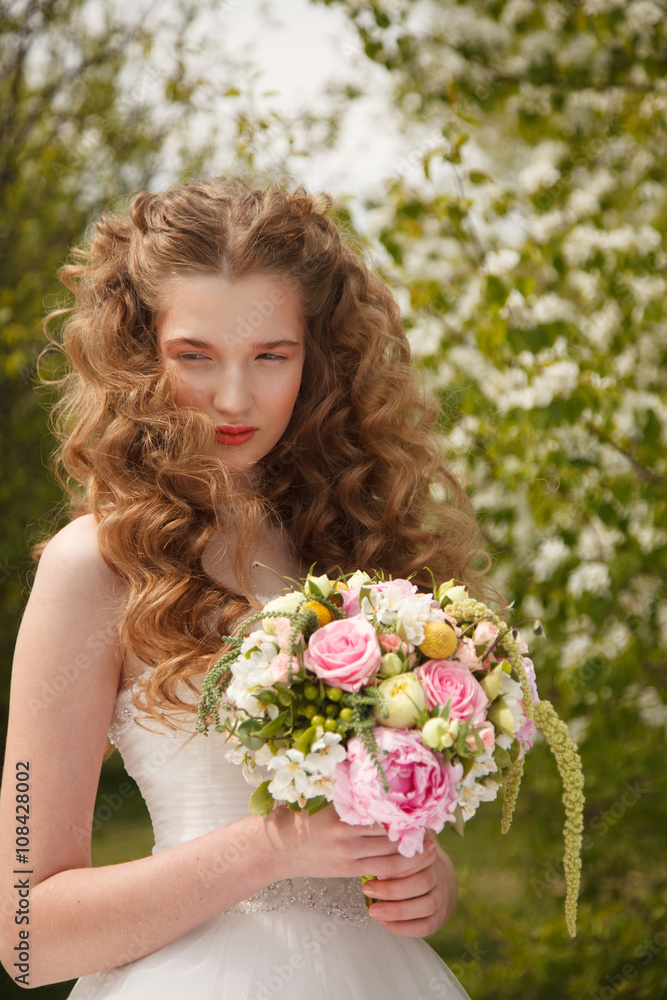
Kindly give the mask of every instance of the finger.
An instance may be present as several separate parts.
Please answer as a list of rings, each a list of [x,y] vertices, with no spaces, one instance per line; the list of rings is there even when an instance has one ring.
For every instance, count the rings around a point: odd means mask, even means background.
[[[393,855],[379,855],[363,859],[361,863],[367,863],[368,867],[364,874],[373,875],[384,883],[387,880],[397,879],[401,880],[430,866],[437,860],[434,853],[424,858],[420,855],[415,858],[406,858],[395,849]]]
[[[435,933],[444,925],[444,913],[441,917],[437,914],[431,917],[412,920],[394,921],[377,921],[389,931],[397,936],[426,938]]]
[[[400,860],[396,860],[396,871],[386,877],[393,878],[405,878],[433,865],[437,858],[434,845],[429,844],[425,846],[423,851],[415,854],[412,858],[407,858],[399,854]]]
[[[395,901],[385,901],[373,902],[369,908],[370,916],[385,923],[394,923],[431,918],[436,916],[440,910],[444,910],[444,905],[437,891],[433,890],[421,896],[414,898]]]
[[[363,891],[369,898],[388,901],[409,899],[422,896],[427,893],[432,891],[442,883],[432,865],[411,876],[401,878],[374,880],[364,884]]]

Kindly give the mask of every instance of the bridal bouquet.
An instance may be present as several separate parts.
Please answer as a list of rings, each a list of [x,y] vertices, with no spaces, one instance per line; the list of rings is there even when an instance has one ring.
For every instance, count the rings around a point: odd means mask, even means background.
[[[460,833],[482,801],[492,801],[503,788],[502,831],[509,829],[523,769],[524,757],[539,726],[553,751],[564,785],[566,910],[567,927],[574,937],[579,880],[584,780],[576,747],[550,703],[538,698],[534,668],[522,635],[453,580],[424,593],[406,579],[382,579],[357,571],[346,578],[308,577],[300,587],[269,602],[260,613],[249,618],[236,636],[223,639],[230,648],[205,678],[199,710],[198,731],[207,734],[210,722],[231,742],[227,757],[243,766],[244,777],[255,789],[248,804],[251,811],[267,817],[276,802],[312,812],[332,802],[341,819],[356,826],[381,822],[407,858],[422,850],[425,828],[440,832],[448,822]]]

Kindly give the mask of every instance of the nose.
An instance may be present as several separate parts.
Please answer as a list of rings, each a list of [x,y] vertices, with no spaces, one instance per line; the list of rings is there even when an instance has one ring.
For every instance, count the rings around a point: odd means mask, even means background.
[[[234,416],[245,413],[252,407],[253,401],[252,390],[247,376],[237,368],[226,368],[220,375],[216,387],[213,400],[215,408],[220,414]]]

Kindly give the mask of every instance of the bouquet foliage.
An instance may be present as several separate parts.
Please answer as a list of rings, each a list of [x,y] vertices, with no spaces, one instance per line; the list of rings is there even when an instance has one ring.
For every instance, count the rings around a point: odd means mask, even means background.
[[[358,571],[334,580],[310,575],[294,591],[277,597],[246,621],[236,636],[223,638],[228,649],[205,678],[199,709],[199,731],[208,734],[210,723],[230,741],[229,759],[242,765],[246,781],[256,786],[249,803],[250,811],[267,817],[276,802],[312,813],[332,802],[342,820],[367,826],[380,821],[406,857],[422,850],[425,828],[440,832],[448,821],[460,834],[482,801],[492,801],[503,790],[502,831],[509,830],[527,751],[539,726],[556,758],[564,787],[566,916],[569,931],[574,936],[579,882],[584,779],[575,745],[549,702],[539,700],[533,664],[521,633],[451,579],[425,594],[407,579],[385,579]]]

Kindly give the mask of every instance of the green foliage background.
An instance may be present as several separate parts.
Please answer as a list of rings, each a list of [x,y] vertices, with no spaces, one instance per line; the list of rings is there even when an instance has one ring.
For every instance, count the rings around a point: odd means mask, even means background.
[[[460,905],[452,922],[431,940],[475,1000],[667,996],[667,871],[663,844],[667,713],[662,694],[667,634],[665,448],[667,442],[665,257],[667,133],[667,10],[662,3],[585,0],[361,3],[329,0],[345,12],[358,35],[358,55],[385,68],[393,92],[391,114],[401,119],[412,150],[365,204],[367,250],[397,292],[418,364],[442,401],[441,433],[480,513],[498,584],[523,618],[538,616],[548,639],[531,641],[541,694],[553,701],[579,741],[588,784],[579,937],[568,939],[562,913],[564,887],[559,866],[562,818],[557,773],[543,743],[531,753],[512,831],[501,838],[497,803],[481,810],[461,841],[446,831],[440,840],[453,856],[461,884]],[[271,170],[293,183],[298,157],[332,143],[345,109],[339,98],[301,125],[255,111],[251,73],[211,92],[201,51],[193,43],[196,9],[179,6],[179,24],[128,25],[109,11],[105,24],[90,25],[83,2],[6,4],[2,16],[0,98],[0,275],[3,534],[1,544],[3,698],[7,698],[11,651],[31,572],[26,536],[56,510],[61,495],[43,467],[52,445],[33,383],[43,313],[60,299],[55,273],[71,245],[106,203],[183,176],[266,165],[267,134],[274,154]],[[152,847],[145,811],[136,792],[111,809],[126,778],[116,754],[103,769],[95,840],[96,865],[142,856]],[[227,101],[234,138],[221,158],[212,126],[204,143],[194,142],[187,126],[213,99]],[[124,83],[134,66],[141,86]],[[51,997],[66,996],[65,985],[49,988]],[[225,5],[211,5],[210,13],[223,18]],[[346,100],[363,91],[350,85]]]

